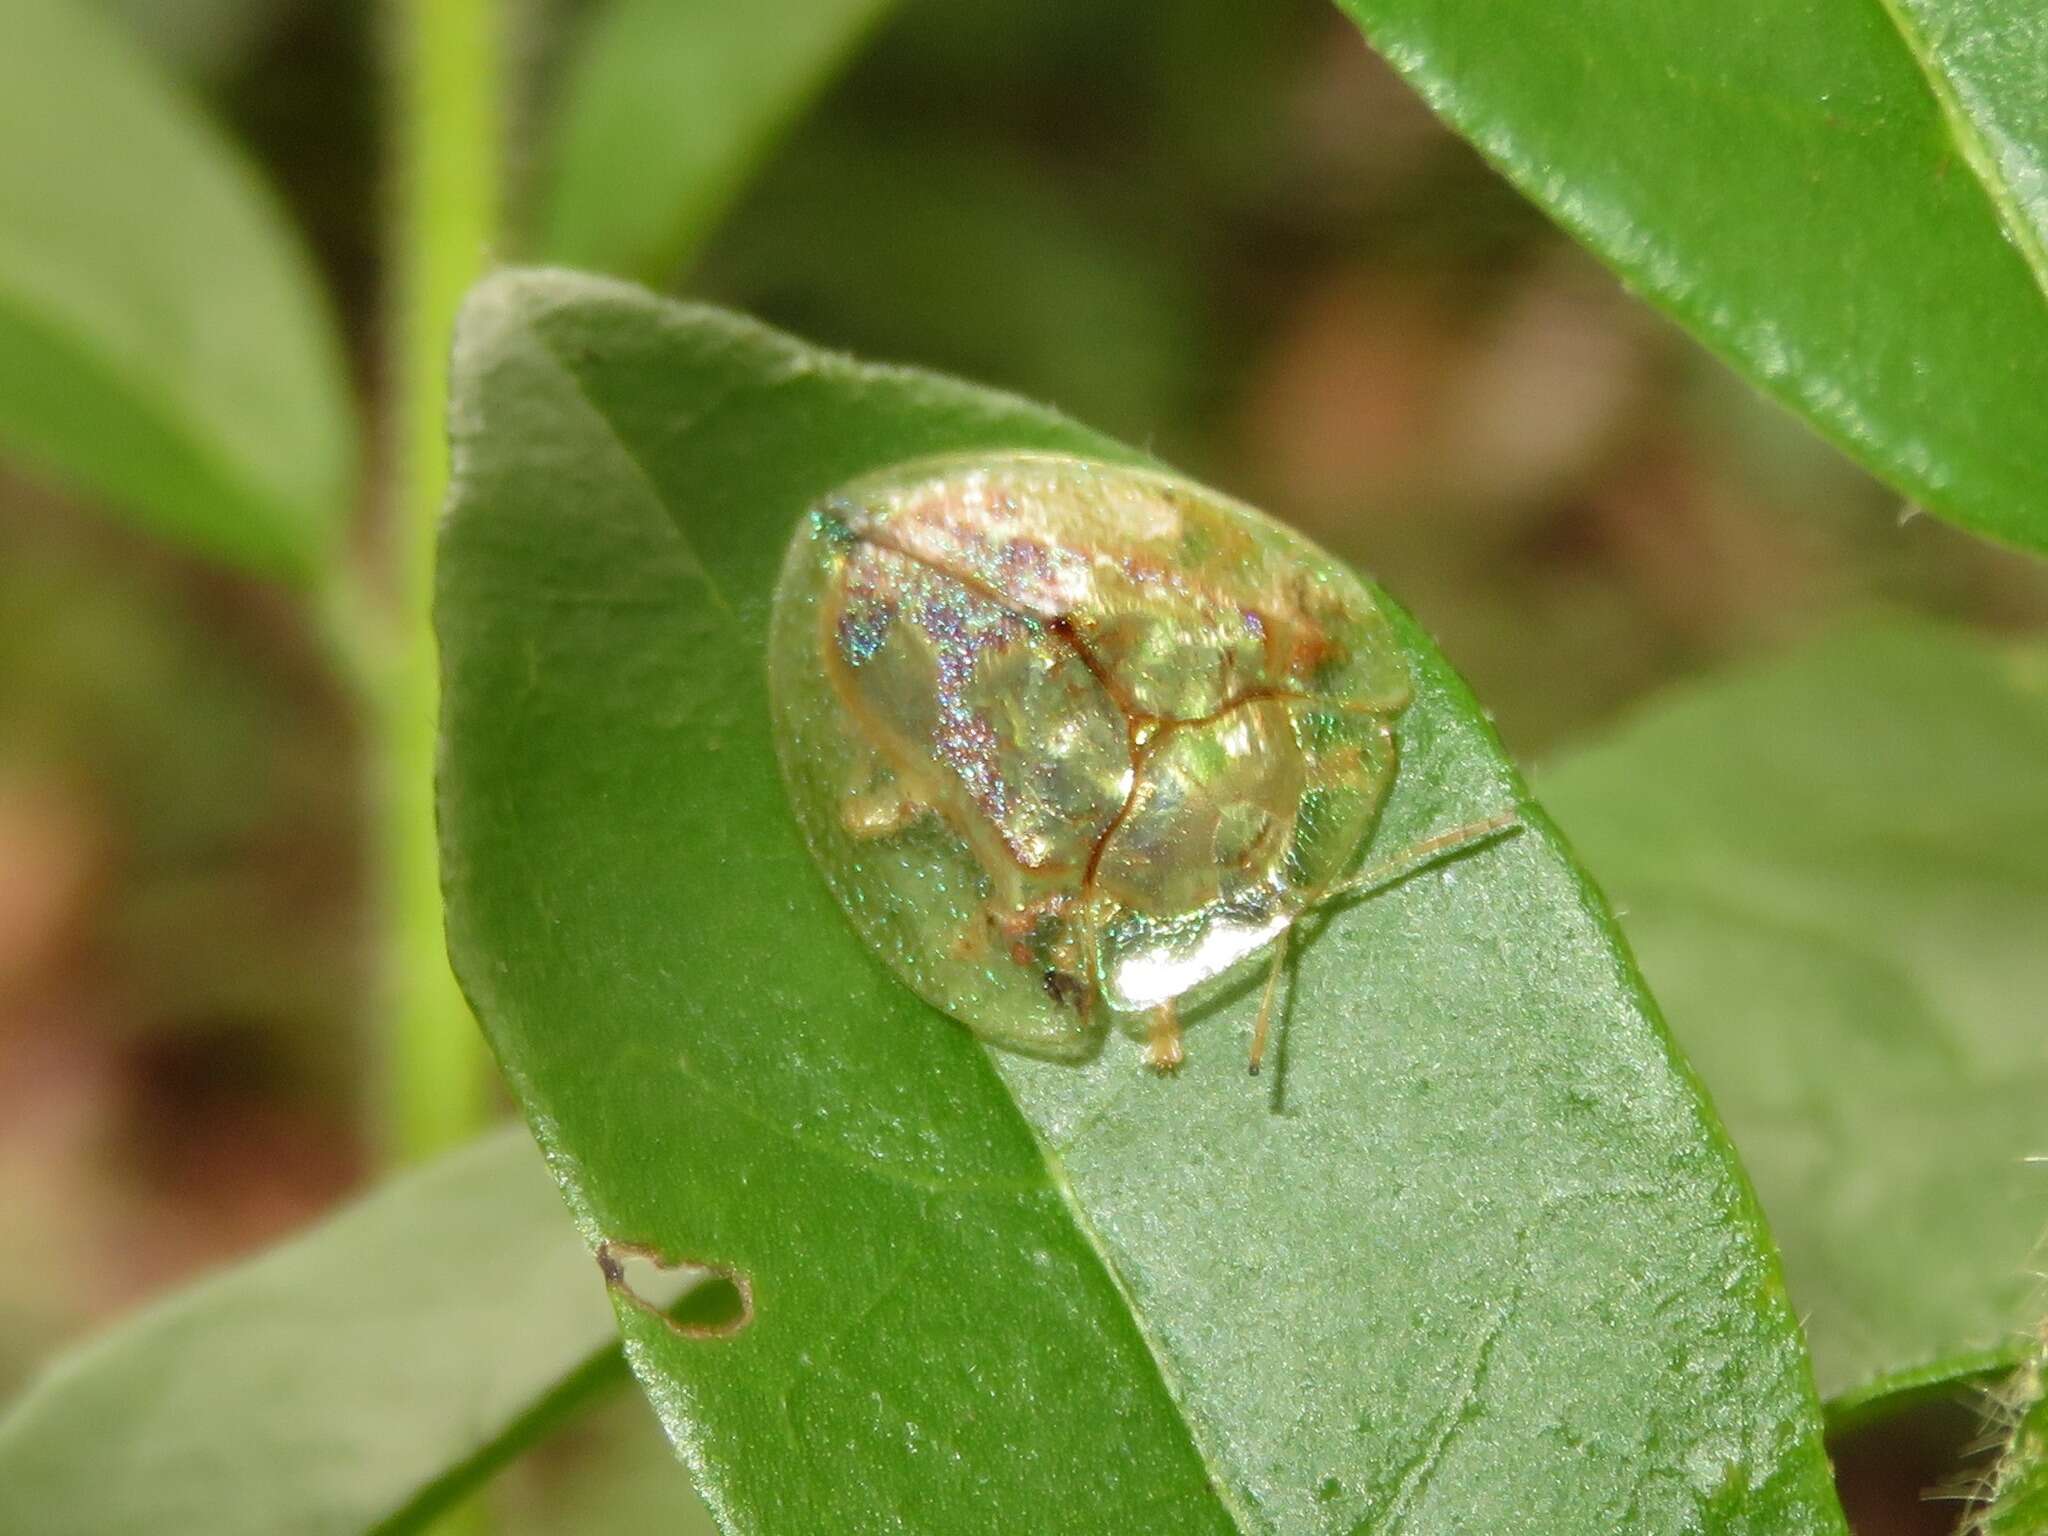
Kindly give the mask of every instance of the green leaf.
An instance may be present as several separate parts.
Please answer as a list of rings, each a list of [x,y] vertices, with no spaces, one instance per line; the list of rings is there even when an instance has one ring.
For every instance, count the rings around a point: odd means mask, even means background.
[[[277,205],[236,151],[93,6],[70,0],[0,0],[0,256],[0,447],[98,495],[151,531],[232,563],[306,579],[328,558],[350,507],[355,446],[337,339],[306,255]]]
[[[2048,90],[2048,13],[2024,0],[1880,0],[1943,110],[1954,146],[1988,194],[2013,242],[2048,293]]]
[[[231,78],[266,40],[274,36],[292,0],[103,0],[101,8],[119,20],[144,47],[182,76],[214,83]]]
[[[584,34],[570,66],[554,127],[550,172],[542,199],[540,247],[548,259],[661,283],[681,268],[740,189],[748,173],[889,7],[889,0],[665,0],[612,0]]]
[[[1850,1418],[1892,1393],[1975,1376],[2008,1360],[2027,1318],[2044,1182],[2026,1157],[2041,1150],[2048,1054],[2039,1011],[2048,981],[2048,800],[2040,793],[2048,749],[2048,650],[2001,651],[1928,626],[1868,625],[1763,670],[1684,694],[1542,778],[1543,795],[1623,913],[1628,934],[1758,1184],[1833,1412]]]
[[[2031,0],[1811,0],[1794,8],[1730,6],[1718,0],[1506,0],[1337,0],[1372,42],[1444,117],[1555,219],[1749,379],[1907,494],[1967,527],[2039,551],[2048,550],[2048,503],[2041,466],[2048,457],[2048,269],[2042,232],[2048,225],[2047,23]]]
[[[495,1134],[385,1188],[309,1234],[179,1295],[62,1360],[0,1420],[0,1533],[12,1536],[92,1536],[145,1531],[161,1536],[336,1536],[414,1531],[558,1417],[622,1374],[597,1266],[573,1229],[522,1128]]]
[[[1243,1057],[1257,985],[1192,1020],[1188,1069],[1160,1081],[1120,1035],[1079,1068],[994,1052],[911,996],[856,939],[803,850],[775,768],[763,669],[770,586],[804,508],[851,477],[934,452],[1032,448],[1134,456],[1039,407],[921,373],[857,365],[726,314],[567,274],[510,273],[478,289],[457,332],[455,489],[442,540],[438,616],[446,671],[441,808],[452,956],[587,1231],[732,1271],[751,1288],[752,1318],[730,1338],[684,1337],[618,1296],[629,1358],[713,1506],[731,1530],[1032,1530],[1154,1532],[1439,1529],[1840,1532],[1803,1351],[1750,1195],[1592,895],[1533,806],[1524,835],[1334,915],[1298,955],[1279,1073],[1248,1080]],[[1418,685],[1381,846],[1517,804],[1522,791],[1469,695],[1404,619]]]

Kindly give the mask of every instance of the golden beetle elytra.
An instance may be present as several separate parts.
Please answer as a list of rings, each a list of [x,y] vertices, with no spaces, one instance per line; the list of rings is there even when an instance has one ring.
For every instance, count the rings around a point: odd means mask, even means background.
[[[1178,1007],[1190,995],[1269,946],[1274,952],[1250,1063],[1258,1071],[1286,935],[1302,914],[1513,829],[1512,816],[1457,827],[1361,872],[1356,869],[1397,768],[1396,722],[1411,696],[1407,665],[1385,617],[1358,578],[1312,543],[1256,511],[1160,472],[1060,456],[1020,454],[909,465],[851,485],[813,508],[794,535],[775,595],[768,665],[782,768],[807,844],[855,929],[918,994],[989,1041],[1034,1054],[1070,1059],[1095,1050],[1112,1018],[1145,1024],[1150,1065],[1169,1070],[1182,1061]]]

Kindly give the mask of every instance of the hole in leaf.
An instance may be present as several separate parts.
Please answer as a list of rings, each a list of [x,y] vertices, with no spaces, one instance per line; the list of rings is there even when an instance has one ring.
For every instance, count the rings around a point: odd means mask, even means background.
[[[750,1281],[740,1272],[689,1260],[672,1259],[648,1245],[607,1241],[599,1246],[596,1256],[608,1289],[662,1321],[672,1331],[685,1338],[728,1337],[741,1331],[752,1320],[753,1306]]]
[[[1829,1450],[1842,1503],[1854,1536],[1952,1536],[1970,1505],[1970,1495],[1981,1492],[1990,1469],[1985,1438],[1985,1398],[1968,1387],[1951,1387],[1906,1404],[1874,1421],[1829,1435]]]

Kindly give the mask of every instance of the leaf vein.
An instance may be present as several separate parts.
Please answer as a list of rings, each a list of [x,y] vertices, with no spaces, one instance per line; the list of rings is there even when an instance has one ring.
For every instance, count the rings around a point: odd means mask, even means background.
[[[1933,44],[1898,0],[1875,0],[1926,82],[1940,112],[1951,143],[1992,204],[2001,223],[2044,294],[2048,298],[2048,242],[2029,216],[2000,159],[1984,136]]]

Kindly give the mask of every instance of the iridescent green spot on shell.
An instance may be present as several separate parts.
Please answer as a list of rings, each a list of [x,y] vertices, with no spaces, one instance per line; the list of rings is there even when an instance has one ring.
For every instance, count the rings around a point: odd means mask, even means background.
[[[1110,1017],[1174,1004],[1267,946],[1357,864],[1397,765],[1393,724],[1409,698],[1407,669],[1384,618],[1359,580],[1312,544],[1254,511],[1162,474],[1059,457],[1018,455],[914,465],[845,488],[800,523],[777,589],[769,662],[783,768],[807,843],[858,932],[922,996],[990,1041],[1065,1057],[1090,1051]]]

